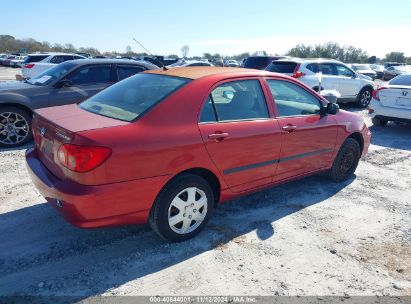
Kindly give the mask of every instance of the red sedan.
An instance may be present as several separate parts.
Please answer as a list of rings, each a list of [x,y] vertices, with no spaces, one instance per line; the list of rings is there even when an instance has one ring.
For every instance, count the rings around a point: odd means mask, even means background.
[[[26,158],[31,178],[43,196],[72,224],[85,228],[132,224],[143,224],[148,221],[154,230],[167,241],[181,241],[192,237],[201,231],[218,203],[274,185],[324,171],[335,181],[340,182],[350,178],[356,169],[360,158],[367,153],[371,135],[360,115],[341,110],[293,78],[268,72],[234,68],[190,67],[145,72],[120,82],[79,104],[48,108],[37,110],[33,122],[35,147],[27,151]]]

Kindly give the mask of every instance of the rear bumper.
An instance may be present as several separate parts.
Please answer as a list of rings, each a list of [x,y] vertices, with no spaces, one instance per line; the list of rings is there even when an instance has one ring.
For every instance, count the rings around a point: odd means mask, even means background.
[[[111,184],[93,186],[85,185],[81,185],[68,180],[61,180],[57,178],[40,162],[35,153],[34,148],[26,151],[26,163],[29,174],[34,184],[41,194],[65,219],[75,226],[83,228],[92,228],[112,226],[132,224],[146,224],[151,207],[158,193],[169,178],[166,176],[156,177]]]
[[[384,119],[388,121],[402,121],[407,122],[411,121],[411,109],[401,108],[396,108],[392,107],[384,106],[378,101],[374,99],[372,99],[368,108],[369,108],[369,116],[372,118],[376,117],[377,118]]]

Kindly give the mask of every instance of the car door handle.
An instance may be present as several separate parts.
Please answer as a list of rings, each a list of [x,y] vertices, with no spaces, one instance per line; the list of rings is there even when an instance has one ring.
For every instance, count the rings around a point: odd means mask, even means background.
[[[219,132],[217,133],[218,132],[214,133],[208,135],[208,139],[213,140],[220,141],[229,136],[229,134],[227,133]]]
[[[289,133],[292,132],[297,129],[297,126],[293,125],[287,125],[282,127],[283,131],[285,131]]]

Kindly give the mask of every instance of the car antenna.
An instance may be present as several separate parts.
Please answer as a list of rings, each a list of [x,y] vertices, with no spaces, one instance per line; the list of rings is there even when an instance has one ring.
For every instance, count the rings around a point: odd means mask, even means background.
[[[150,51],[145,48],[142,44],[133,37],[133,40],[143,48],[150,56],[154,57],[156,56],[152,55]],[[164,71],[168,70],[168,69],[164,64],[162,61],[157,59],[160,63],[162,68],[163,68]]]

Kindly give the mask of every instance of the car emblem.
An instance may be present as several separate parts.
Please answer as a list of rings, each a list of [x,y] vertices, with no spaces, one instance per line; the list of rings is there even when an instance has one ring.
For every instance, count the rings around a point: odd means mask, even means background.
[[[403,96],[407,96],[408,95],[408,91],[403,91],[402,94]]]
[[[40,130],[40,134],[43,138],[44,137],[46,130],[43,126]]]

